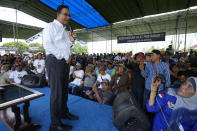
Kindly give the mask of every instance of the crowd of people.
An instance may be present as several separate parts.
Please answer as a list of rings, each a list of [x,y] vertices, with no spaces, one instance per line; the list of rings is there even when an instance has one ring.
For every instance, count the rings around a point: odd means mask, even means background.
[[[129,91],[134,97],[139,105],[148,115],[153,122],[153,126],[152,130],[156,131],[159,130],[172,129],[170,130],[181,129],[188,130],[197,129],[197,118],[191,116],[197,115],[197,95],[196,91],[197,73],[197,52],[192,51],[183,53],[176,52],[170,47],[164,52],[155,49],[150,53],[145,54],[141,52],[134,54],[131,53],[133,52],[113,54],[93,54],[89,55],[85,54],[79,55],[73,53],[70,65],[69,80],[69,92],[76,95],[92,100],[97,101],[102,104],[112,105],[117,94],[122,91]],[[9,83],[15,83],[20,84],[23,77],[28,74],[42,75],[45,76],[46,80],[48,79],[46,71],[45,60],[46,59],[45,54],[38,53],[34,56],[22,56],[10,54],[1,56],[0,63],[1,67],[0,82],[1,85]]]

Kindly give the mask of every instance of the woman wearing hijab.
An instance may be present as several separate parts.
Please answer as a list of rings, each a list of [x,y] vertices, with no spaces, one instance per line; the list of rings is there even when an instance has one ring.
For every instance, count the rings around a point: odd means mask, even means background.
[[[169,88],[167,93],[158,93],[157,95],[157,90],[160,83],[160,81],[158,80],[153,79],[152,81],[151,88],[151,93],[150,98],[147,102],[146,106],[148,111],[150,112],[154,112],[156,113],[154,119],[152,131],[161,131],[165,130],[176,131],[171,129],[172,126],[174,128],[173,124],[179,124],[179,130],[188,130],[190,125],[186,124],[189,122],[189,123],[193,122],[190,116],[192,116],[193,111],[196,115],[197,109],[197,94],[196,92],[197,78],[193,77],[189,77],[185,83],[181,84],[180,88],[176,92],[172,89]],[[196,124],[194,120],[194,125]],[[185,119],[182,118],[187,118],[187,120]]]

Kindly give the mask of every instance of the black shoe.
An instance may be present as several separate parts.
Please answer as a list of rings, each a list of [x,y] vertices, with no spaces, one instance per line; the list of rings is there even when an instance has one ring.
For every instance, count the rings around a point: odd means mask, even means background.
[[[69,130],[68,126],[63,127],[65,126],[50,126],[50,130],[48,131],[69,131],[70,129]]]
[[[73,129],[72,128],[72,126],[70,125],[65,124],[61,123],[61,126],[69,130]]]
[[[67,114],[63,116],[63,118],[71,120],[78,120],[79,118],[79,117],[74,115],[70,113],[65,113]]]

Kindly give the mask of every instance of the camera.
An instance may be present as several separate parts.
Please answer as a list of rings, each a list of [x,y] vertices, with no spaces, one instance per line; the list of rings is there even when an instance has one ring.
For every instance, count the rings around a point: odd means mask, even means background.
[[[159,74],[155,77],[155,81],[153,82],[160,81],[161,81],[162,84],[165,84],[166,82],[165,76],[161,74]]]

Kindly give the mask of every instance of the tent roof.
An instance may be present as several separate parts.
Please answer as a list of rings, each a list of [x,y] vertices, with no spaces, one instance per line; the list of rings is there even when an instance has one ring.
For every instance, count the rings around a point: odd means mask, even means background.
[[[172,13],[154,16],[139,18],[134,19],[125,21],[123,22],[116,23],[111,26],[109,26],[98,28],[88,30],[84,29],[78,31],[78,38],[87,42],[94,41],[99,41],[110,40],[112,35],[112,40],[113,39],[117,39],[117,36],[134,35],[144,34],[148,34],[162,32],[166,32],[166,35],[183,34],[185,33],[186,27],[186,19],[187,21],[187,33],[193,33],[197,32],[197,28],[196,24],[197,18],[197,9],[194,9],[190,10],[183,10]],[[112,30],[112,34],[111,33]]]
[[[40,28],[32,26],[20,24],[17,24],[17,31],[16,28],[15,23],[2,20],[0,20],[0,32],[1,32],[3,37],[8,38],[13,38],[14,36],[13,29],[13,24],[16,31],[14,31],[19,33],[15,33],[19,35],[14,37],[18,38],[21,39],[26,39],[40,32],[41,30],[42,32],[42,28]]]
[[[95,9],[103,15],[103,17],[107,19],[110,23],[114,23],[115,22],[137,18],[150,15],[163,13],[173,11],[184,9],[185,9],[192,6],[196,6],[197,4],[197,0],[120,0],[85,0],[94,7],[95,7]]]
[[[197,0],[120,0],[73,0],[67,1],[69,0],[64,0],[65,5],[69,6],[71,10],[71,14],[72,24],[73,29],[79,29],[86,28],[86,29],[105,26],[105,25],[109,25],[120,21],[143,17],[144,16],[157,14],[172,11],[183,9],[193,6],[197,6]],[[55,8],[62,3],[62,0],[0,0],[0,6],[15,8],[37,18],[46,22],[51,22],[56,17],[56,13]],[[137,34],[147,32],[155,32],[156,30],[160,31],[162,28],[157,27],[160,25],[163,27],[163,23],[153,24],[149,23],[147,24],[143,24],[143,26],[138,25],[139,29],[135,28],[136,29],[130,28],[126,30],[132,34]],[[166,20],[164,25],[171,26],[175,29],[174,23],[176,23],[176,18],[170,21]],[[119,29],[115,32],[124,32]],[[172,30],[171,33],[175,34]],[[28,33],[33,33],[29,31]],[[18,38],[22,38],[22,36]],[[117,34],[119,33],[112,33]]]

